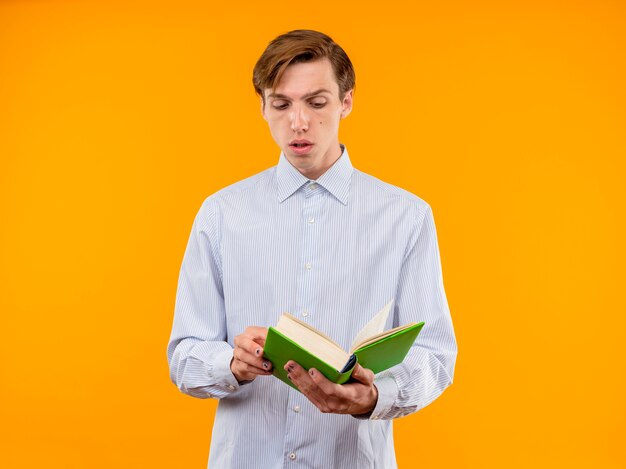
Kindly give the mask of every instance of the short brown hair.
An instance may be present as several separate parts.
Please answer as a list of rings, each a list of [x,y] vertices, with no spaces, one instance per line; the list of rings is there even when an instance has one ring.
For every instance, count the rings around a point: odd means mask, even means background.
[[[271,41],[255,65],[253,72],[253,84],[256,92],[264,99],[264,90],[269,88],[275,89],[288,66],[297,63],[313,61],[325,58],[330,60],[339,88],[340,100],[344,97],[346,92],[355,88],[355,74],[353,66],[345,51],[328,36],[320,32],[312,30],[294,30],[277,37]]]

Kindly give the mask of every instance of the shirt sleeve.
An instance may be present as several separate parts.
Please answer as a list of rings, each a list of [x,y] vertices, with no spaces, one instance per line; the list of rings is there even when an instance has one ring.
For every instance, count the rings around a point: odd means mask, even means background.
[[[457,345],[443,284],[439,251],[433,215],[430,206],[426,205],[422,212],[417,216],[415,233],[406,255],[400,274],[394,313],[394,325],[425,321],[425,325],[403,362],[377,375],[375,381],[379,395],[376,407],[369,416],[370,419],[390,419],[408,415],[426,406],[433,401],[452,383],[457,351]]]
[[[220,258],[219,253],[219,218],[215,201],[208,197],[195,219],[184,256],[179,276],[173,325],[167,351],[171,379],[183,393],[200,398],[223,398],[237,391],[240,385],[230,370],[230,365],[233,355],[233,349],[227,341],[226,323]]]

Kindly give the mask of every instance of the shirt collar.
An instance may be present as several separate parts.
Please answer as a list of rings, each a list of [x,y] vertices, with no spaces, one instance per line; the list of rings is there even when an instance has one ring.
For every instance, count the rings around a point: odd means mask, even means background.
[[[351,177],[353,169],[346,147],[342,145],[342,153],[339,159],[322,175],[315,182],[328,191],[344,205],[347,205]],[[276,171],[277,179],[277,191],[280,204],[304,185],[311,181],[303,175],[290,163],[282,152],[281,153]]]

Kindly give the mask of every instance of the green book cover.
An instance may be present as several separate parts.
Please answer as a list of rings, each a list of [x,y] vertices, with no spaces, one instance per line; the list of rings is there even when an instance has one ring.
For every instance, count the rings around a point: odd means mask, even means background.
[[[288,360],[293,360],[306,369],[315,368],[331,381],[341,385],[348,381],[357,362],[376,373],[378,373],[402,362],[424,325],[424,322],[408,325],[383,334],[380,330],[383,326],[390,309],[391,303],[384,307],[363,330],[371,337],[370,341],[360,333],[360,343],[365,345],[357,347],[352,355],[344,351],[322,333],[290,315],[284,314],[276,328],[269,328],[264,348],[264,357],[273,363],[273,375],[297,389],[287,377],[287,372],[283,369]],[[314,343],[311,348],[318,348],[317,355],[287,336],[285,330],[276,330],[283,323],[286,317],[292,336],[302,332],[307,336],[302,342]],[[333,348],[334,359],[325,361],[316,355],[330,356],[325,352]],[[334,361],[334,366],[327,362]]]
[[[365,368],[372,370],[375,374],[385,370],[402,362],[418,335],[425,323],[421,322],[399,331],[391,335],[371,344],[356,350],[357,361]]]
[[[298,388],[287,378],[287,373],[284,369],[285,364],[290,360],[295,361],[307,370],[313,368],[318,370],[331,381],[340,384],[344,383],[351,377],[352,369],[343,373],[323,361],[272,327],[269,327],[264,349],[263,356],[271,362],[273,366],[273,374],[286,383],[296,389]]]

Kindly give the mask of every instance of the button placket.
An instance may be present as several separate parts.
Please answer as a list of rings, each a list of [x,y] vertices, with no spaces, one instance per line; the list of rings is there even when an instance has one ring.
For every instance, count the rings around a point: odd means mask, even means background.
[[[311,312],[309,308],[314,304],[315,298],[311,298],[312,290],[310,287],[311,282],[315,282],[319,275],[323,275],[319,272],[319,266],[317,263],[320,256],[318,252],[319,248],[320,227],[319,224],[321,208],[325,202],[327,194],[324,188],[318,184],[312,182],[305,186],[305,194],[300,215],[300,222],[302,229],[301,275],[298,281],[298,287],[297,300],[295,306],[302,318],[311,317]]]
[[[300,227],[301,239],[300,266],[298,270],[297,291],[293,314],[297,314],[308,322],[315,317],[311,309],[315,304],[314,290],[311,286],[313,282],[318,282],[321,274],[318,263],[320,259],[319,248],[320,241],[319,224],[323,206],[327,194],[321,186],[309,184],[305,189],[302,201],[302,208],[297,221]],[[288,462],[296,460],[298,450],[303,443],[297,436],[299,432],[289,430],[298,428],[305,412],[305,398],[297,391],[289,389],[288,411],[286,425],[286,429],[283,450]]]
[[[300,414],[302,411],[303,399],[305,399],[301,393],[290,388],[288,398],[287,407],[288,411],[287,415],[286,428],[283,450],[288,459],[293,460],[295,459],[296,452],[302,443],[300,439],[293,436],[298,432],[291,429],[297,429],[302,424],[301,420],[302,418]]]

